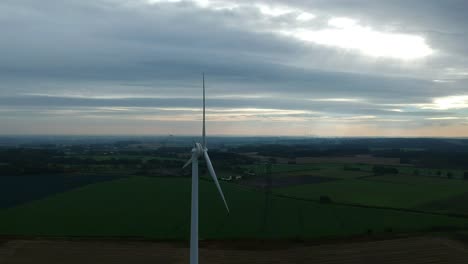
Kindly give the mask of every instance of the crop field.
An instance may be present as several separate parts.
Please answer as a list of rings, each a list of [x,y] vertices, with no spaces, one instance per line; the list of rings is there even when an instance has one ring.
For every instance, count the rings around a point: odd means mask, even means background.
[[[462,202],[468,193],[468,181],[462,180],[462,172],[458,170],[444,170],[412,168],[397,166],[385,166],[389,168],[396,168],[400,174],[392,174],[376,175],[372,171],[372,164],[351,164],[325,163],[323,164],[274,164],[271,169],[272,186],[274,193],[301,199],[306,199],[318,201],[321,196],[327,196],[334,202],[339,203],[381,207],[385,207],[422,210],[433,212],[464,214],[468,214],[468,208]],[[252,186],[266,186],[266,176],[259,176]],[[452,178],[437,175],[439,171],[452,173]],[[265,174],[265,168],[256,166],[260,175]],[[419,171],[416,175],[413,170]],[[327,178],[331,180],[318,180]]]
[[[0,210],[0,235],[118,237],[141,237],[157,239],[187,239],[189,232],[190,178],[165,178],[131,177],[108,182],[92,184],[6,209]],[[265,197],[264,193],[239,185],[222,183],[232,214],[227,214],[212,182],[201,180],[200,189],[200,235],[202,239],[267,238],[315,238],[357,235],[371,232],[375,233],[420,231],[441,228],[468,228],[468,219],[429,214],[370,208],[363,208],[334,204],[321,204],[317,202],[293,199],[272,195],[265,212]],[[323,188],[327,185],[346,181],[315,184]],[[305,185],[306,190],[311,186]]]
[[[272,167],[272,174],[278,176],[286,176],[291,175],[294,173],[300,173],[319,174],[322,176],[329,176],[337,178],[349,178],[372,175],[372,164],[362,163],[339,163],[328,160],[328,162],[322,163],[294,164],[274,164]],[[463,171],[454,169],[444,169],[424,168],[396,165],[384,165],[388,168],[394,168],[398,170],[400,174],[403,174],[419,176],[424,176],[438,178],[443,178],[447,179],[447,173],[451,173],[454,179],[461,179],[463,175]],[[264,172],[265,168],[257,165],[252,167],[260,172]],[[357,169],[355,171],[351,170],[345,170],[345,167]]]
[[[94,183],[114,180],[120,178],[120,176],[111,175],[81,175],[77,176],[73,175],[25,175],[21,176],[0,176],[0,191],[1,195],[0,204],[0,208],[7,208],[38,199],[47,197],[54,194],[63,192],[83,186]]]
[[[269,187],[279,187],[294,186],[308,184],[315,184],[332,181],[339,180],[329,177],[323,177],[311,175],[295,175],[293,176],[283,177],[279,177],[272,179],[271,186]],[[256,187],[263,188],[267,188],[268,184],[266,180],[262,178],[256,178],[256,179],[244,181],[243,184]]]
[[[117,155],[83,155],[69,156],[70,158],[91,159],[98,161],[103,161],[113,159],[118,159],[116,160],[123,159],[127,159],[134,160],[145,161],[153,159],[164,160],[181,160],[183,159],[175,158],[162,157],[143,155],[126,155],[121,154]]]
[[[323,195],[330,197],[333,201],[343,203],[349,203],[376,206],[382,206],[398,208],[415,208],[434,201],[445,200],[468,192],[468,182],[460,180],[436,179],[425,177],[402,175],[388,175],[384,176],[369,177],[357,179],[346,179],[346,180],[296,186],[275,189],[275,192],[296,197],[311,199],[317,199]],[[452,212],[457,213],[457,211]]]
[[[468,192],[459,195],[451,196],[450,198],[433,201],[429,203],[419,206],[419,209],[427,211],[435,211],[451,213],[452,212],[465,213],[465,215],[468,211]]]
[[[412,174],[412,175],[416,174],[426,176],[434,177],[447,178],[447,174],[450,173],[454,179],[455,178],[459,179],[463,178],[463,173],[465,173],[461,170],[453,169],[443,169],[425,168],[409,167],[397,166],[399,167],[394,167],[398,169],[400,173],[405,174]]]
[[[322,164],[273,164],[271,169],[272,177],[274,178],[283,177],[287,177],[299,175],[313,175],[322,177],[341,178],[346,179],[366,176],[370,176],[372,167],[366,164],[353,164],[352,167],[353,168],[359,169],[359,171],[345,171],[344,168],[347,164],[333,163],[324,163]],[[265,174],[267,168],[263,165],[255,165],[251,166],[246,166],[246,168],[250,168],[260,175]]]
[[[328,162],[335,163],[340,163],[353,164],[358,163],[373,164],[396,165],[402,165],[399,158],[392,158],[376,157],[369,155],[357,155],[350,157],[346,156],[344,157],[304,157],[296,158],[296,162],[299,164],[320,163],[319,164]]]
[[[385,167],[398,169],[399,174],[376,175],[373,170],[375,164],[362,162],[353,163],[327,159],[326,163],[315,162],[304,164],[271,164],[272,194],[265,194],[267,165],[261,164],[241,165],[241,170],[254,172],[253,176],[246,176],[242,180],[222,183],[232,213],[227,215],[213,183],[204,175],[201,182],[200,235],[205,239],[271,238],[290,238],[313,239],[325,237],[338,237],[376,233],[382,234],[431,230],[468,228],[468,219],[458,215],[468,213],[468,207],[463,203],[468,193],[468,181],[461,180],[463,172],[458,170],[440,170],[387,164]],[[139,164],[126,167],[116,166],[112,164],[93,164],[89,170],[102,167],[103,175],[88,176],[84,175],[52,176],[43,175],[0,178],[3,200],[0,209],[0,235],[78,236],[91,237],[140,237],[165,240],[187,240],[189,232],[190,204],[190,177],[161,177],[155,172],[142,174],[150,177],[138,176],[137,168],[144,166],[151,156],[125,155],[95,155],[89,157],[97,161],[117,158],[141,160]],[[233,172],[229,164],[217,166],[218,176],[232,176],[242,172]],[[450,179],[444,175],[450,172],[454,176]],[[320,201],[323,196],[329,198],[327,202]],[[110,175],[128,175],[124,178]],[[205,169],[202,162],[202,174]],[[360,159],[369,158],[363,155]]]
[[[371,176],[373,174],[369,171],[344,171],[343,166],[335,165],[328,167],[322,168],[317,171],[290,171],[292,172],[274,174],[273,176],[285,177],[305,175],[313,175],[323,177],[328,177],[336,179],[353,179]]]
[[[371,164],[398,165],[399,166],[412,166],[410,165],[400,163],[400,158],[393,158],[377,157],[370,155],[357,155],[355,156],[329,157],[299,157],[292,159],[281,157],[274,157],[277,162],[281,164],[286,164],[292,160],[293,160],[298,164],[314,164],[333,163],[337,163],[354,164],[356,163]],[[250,157],[259,159],[265,161],[266,161],[273,157],[257,155],[257,153],[242,153],[245,155]]]

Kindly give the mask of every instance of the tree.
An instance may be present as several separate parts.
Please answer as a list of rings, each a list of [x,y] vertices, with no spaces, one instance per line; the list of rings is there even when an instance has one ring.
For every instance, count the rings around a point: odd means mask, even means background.
[[[403,164],[411,164],[411,160],[408,158],[400,158],[400,163]]]
[[[324,204],[327,203],[332,203],[332,201],[330,197],[325,195],[322,195],[321,197],[320,195],[319,202]]]
[[[398,169],[397,169],[393,167],[389,167],[379,166],[377,165],[372,168],[374,169],[372,169],[375,175],[392,174],[397,174],[399,173]]]
[[[468,180],[468,172],[464,172],[464,179],[467,180]]]
[[[348,171],[359,171],[362,170],[358,167],[354,167],[350,165],[344,165],[343,170]]]
[[[447,178],[450,179],[454,176],[453,175],[451,172],[447,172]]]

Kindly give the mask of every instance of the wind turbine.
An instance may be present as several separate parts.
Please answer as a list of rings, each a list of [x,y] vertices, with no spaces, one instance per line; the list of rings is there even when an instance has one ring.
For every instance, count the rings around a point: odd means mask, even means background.
[[[221,188],[218,181],[217,177],[208,154],[208,150],[206,147],[206,140],[205,117],[205,83],[204,72],[203,74],[203,114],[202,137],[202,144],[198,142],[194,144],[194,147],[191,152],[192,154],[191,159],[187,161],[183,168],[187,167],[191,162],[192,166],[192,175],[191,198],[191,222],[190,245],[190,264],[198,264],[198,221],[199,205],[198,207],[199,190],[198,181],[199,183],[198,170],[198,160],[202,155],[205,160],[210,174],[220,194],[228,213],[229,213],[229,208]]]

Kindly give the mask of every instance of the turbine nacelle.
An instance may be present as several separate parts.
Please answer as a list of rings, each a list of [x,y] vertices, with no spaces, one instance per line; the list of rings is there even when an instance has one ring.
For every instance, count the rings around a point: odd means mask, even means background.
[[[206,148],[203,148],[202,144],[197,142],[197,143],[194,144],[194,148],[192,149],[192,153],[195,154],[196,154],[197,158],[203,156],[204,151],[208,151],[207,150]]]

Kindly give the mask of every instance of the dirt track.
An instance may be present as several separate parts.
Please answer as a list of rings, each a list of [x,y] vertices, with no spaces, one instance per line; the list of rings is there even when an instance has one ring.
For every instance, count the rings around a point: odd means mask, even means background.
[[[389,264],[394,263],[405,264],[448,263],[455,264],[468,263],[468,250],[466,245],[444,238],[418,237],[380,241],[319,245],[307,245],[296,243],[286,243],[258,246],[247,244],[239,245],[239,242],[219,242],[203,243],[200,252],[200,263],[205,264],[213,263],[237,264],[298,263],[355,264],[368,263]],[[42,263],[53,264],[65,263],[76,264],[80,263],[91,264],[96,263],[103,264],[107,263],[118,264],[130,263],[134,264],[145,263],[188,263],[188,247],[179,243],[128,242],[108,241],[81,241],[59,240],[11,240],[0,245],[0,264]]]

